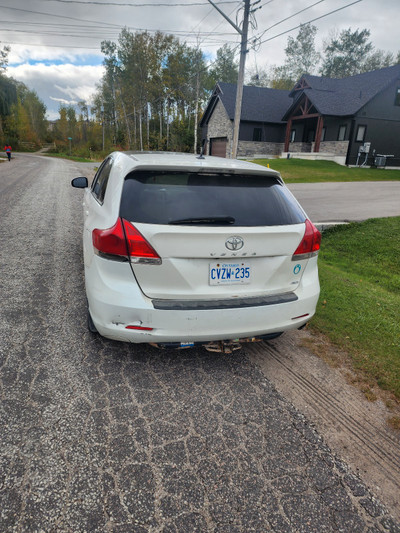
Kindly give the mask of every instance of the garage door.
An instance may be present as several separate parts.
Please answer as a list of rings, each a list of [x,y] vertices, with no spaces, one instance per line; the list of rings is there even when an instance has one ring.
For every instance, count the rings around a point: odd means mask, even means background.
[[[223,138],[214,138],[210,139],[210,155],[221,157],[226,157],[227,142],[227,138],[225,137]]]

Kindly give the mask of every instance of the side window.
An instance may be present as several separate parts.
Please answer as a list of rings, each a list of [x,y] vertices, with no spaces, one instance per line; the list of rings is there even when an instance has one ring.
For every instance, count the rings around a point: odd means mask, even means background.
[[[400,106],[400,87],[397,87],[396,91],[395,100],[395,106]]]
[[[356,137],[356,142],[364,142],[366,131],[367,127],[364,125],[359,125],[357,130]]]
[[[294,129],[292,129],[290,133],[290,142],[295,142],[296,134],[296,130]]]
[[[254,128],[253,133],[253,141],[261,141],[262,139],[262,129],[260,128]]]
[[[92,187],[92,194],[95,196],[99,203],[103,203],[109,177],[113,162],[110,157],[103,162],[96,175],[93,182]]]
[[[347,129],[346,125],[341,125],[339,128],[338,137],[338,141],[344,141],[345,139],[346,133],[346,129]]]

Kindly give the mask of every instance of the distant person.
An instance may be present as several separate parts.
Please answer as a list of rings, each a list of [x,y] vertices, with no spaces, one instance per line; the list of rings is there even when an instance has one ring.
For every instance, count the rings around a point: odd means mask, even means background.
[[[11,161],[11,153],[12,149],[10,145],[6,145],[5,148],[4,148],[7,155],[9,161]]]

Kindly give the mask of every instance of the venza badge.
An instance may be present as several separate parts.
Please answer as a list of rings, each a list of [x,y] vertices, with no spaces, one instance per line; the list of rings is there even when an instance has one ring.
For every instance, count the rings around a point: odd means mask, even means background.
[[[243,248],[244,244],[244,243],[243,239],[239,236],[233,236],[226,240],[225,245],[227,249],[233,251],[237,251]]]

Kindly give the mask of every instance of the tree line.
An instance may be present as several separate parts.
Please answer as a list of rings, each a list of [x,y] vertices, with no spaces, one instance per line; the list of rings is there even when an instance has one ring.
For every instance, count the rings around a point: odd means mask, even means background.
[[[28,89],[26,85],[11,78],[4,73],[8,63],[8,55],[11,49],[5,45],[0,51],[0,142],[4,144],[9,144],[12,146],[17,146],[23,142],[29,145],[37,146],[46,139],[48,133],[47,122],[45,117],[46,109],[43,103],[39,98],[35,91]]]
[[[104,74],[97,87],[91,108],[83,101],[74,106],[60,105],[59,118],[49,130],[45,117],[46,109],[35,92],[28,89],[25,85],[10,78],[4,72],[7,65],[9,47],[4,47],[0,54],[0,65],[3,71],[0,75],[0,139],[18,147],[23,141],[38,145],[44,142],[54,142],[56,151],[67,152],[71,150],[69,139],[73,138],[73,150],[76,155],[88,156],[93,152],[104,154],[115,148],[139,150],[199,151],[199,119],[215,84],[219,81],[237,83],[238,67],[235,49],[225,44],[218,50],[214,61],[208,61],[200,46],[189,46],[172,35],[161,33],[133,32],[123,28],[117,42],[103,41],[100,48],[104,56]],[[285,59],[282,65],[254,69],[248,73],[246,84],[290,90],[303,73],[341,78],[400,63],[400,52],[395,56],[391,53],[375,49],[370,41],[370,32],[366,29],[354,31],[350,28],[333,34],[324,42],[322,50],[317,50],[315,43],[317,28],[309,24],[301,25],[297,37],[288,37],[285,52]]]

